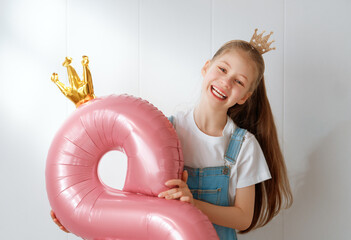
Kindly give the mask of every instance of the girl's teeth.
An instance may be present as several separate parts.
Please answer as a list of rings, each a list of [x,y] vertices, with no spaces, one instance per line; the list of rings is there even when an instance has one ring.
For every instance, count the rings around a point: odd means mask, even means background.
[[[218,97],[224,99],[224,97],[215,91],[212,92]]]
[[[218,97],[222,99],[225,99],[227,97],[221,93],[216,87],[212,86],[212,92]]]

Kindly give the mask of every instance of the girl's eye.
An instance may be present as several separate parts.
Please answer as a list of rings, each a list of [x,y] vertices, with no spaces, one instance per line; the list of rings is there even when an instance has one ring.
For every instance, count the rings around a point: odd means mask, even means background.
[[[226,69],[222,68],[223,67],[218,67],[220,71],[223,71],[221,72],[226,73],[227,72]]]
[[[242,86],[244,86],[242,82],[241,81],[236,79],[235,82],[236,82]]]

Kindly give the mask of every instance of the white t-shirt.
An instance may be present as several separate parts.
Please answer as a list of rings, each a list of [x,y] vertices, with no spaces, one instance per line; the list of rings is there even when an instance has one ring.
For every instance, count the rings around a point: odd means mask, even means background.
[[[232,134],[236,128],[235,124],[229,116],[223,131],[223,136],[216,137],[207,135],[200,130],[197,126],[194,119],[194,111],[192,110],[187,112],[180,112],[175,115],[173,123],[181,143],[184,159],[185,166],[197,168],[224,166],[227,163],[224,157]],[[229,194],[230,204],[233,205],[235,196],[236,188],[243,188],[266,180],[271,178],[270,174],[264,155],[258,142],[253,134],[247,132],[237,159],[236,164],[231,166],[229,188]]]

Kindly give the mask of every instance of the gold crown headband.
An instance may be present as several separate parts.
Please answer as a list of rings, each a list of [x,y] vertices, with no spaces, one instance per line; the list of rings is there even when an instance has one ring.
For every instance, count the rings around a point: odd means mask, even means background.
[[[66,86],[58,80],[58,73],[52,73],[51,79],[58,87],[64,95],[72,101],[77,107],[84,103],[96,98],[93,87],[92,79],[90,71],[88,64],[89,64],[89,60],[87,56],[83,56],[82,64],[83,66],[83,79],[81,80],[73,67],[71,66],[72,58],[66,57],[62,65],[67,68],[67,70],[70,86]]]
[[[276,49],[275,47],[271,48],[270,49],[270,45],[274,42],[275,42],[274,40],[270,42],[268,42],[268,40],[273,33],[274,32],[269,32],[271,33],[265,36],[262,35],[266,32],[264,31],[258,35],[257,34],[258,29],[255,29],[255,31],[250,41],[250,43],[261,55],[270,51],[270,50],[274,50]]]

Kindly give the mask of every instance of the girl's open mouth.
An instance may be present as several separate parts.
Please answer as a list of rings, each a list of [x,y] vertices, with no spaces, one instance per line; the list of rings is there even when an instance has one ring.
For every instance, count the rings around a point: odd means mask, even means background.
[[[222,100],[224,100],[228,97],[216,87],[212,85],[211,86],[211,91],[214,95]]]

